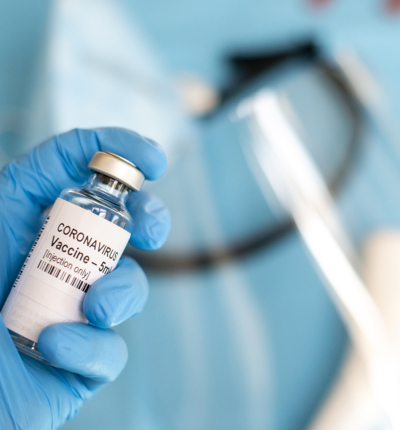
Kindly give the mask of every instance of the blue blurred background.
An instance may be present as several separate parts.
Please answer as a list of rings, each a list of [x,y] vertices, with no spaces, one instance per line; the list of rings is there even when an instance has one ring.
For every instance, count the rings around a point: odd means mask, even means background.
[[[324,8],[314,8],[302,0],[217,0],[79,1],[71,0],[0,2],[0,160],[3,164],[53,134],[75,127],[118,125],[132,128],[162,142],[171,161],[165,178],[147,189],[159,194],[171,209],[173,226],[170,238],[159,259],[225,250],[267,228],[277,226],[282,220],[262,194],[242,152],[242,140],[250,138],[229,118],[239,99],[233,99],[206,120],[193,116],[182,98],[182,77],[193,76],[216,95],[234,79],[226,58],[233,54],[274,52],[313,39],[325,60],[333,63],[338,52],[356,52],[378,84],[380,106],[366,106],[359,100],[360,129],[356,156],[336,196],[344,224],[357,249],[374,230],[400,227],[400,148],[399,17],[385,13],[381,1],[350,0],[333,2]],[[148,262],[151,296],[144,313],[118,328],[128,343],[131,358],[122,376],[85,405],[78,417],[66,425],[64,429],[230,429],[263,429],[286,430],[307,428],[326,398],[342,364],[348,347],[347,332],[297,233],[293,229],[278,240],[221,262],[185,270],[160,269]],[[310,120],[308,134],[318,136],[314,155],[327,177],[333,161],[348,143],[346,127],[356,126],[336,117],[311,90],[301,85],[301,105],[320,128],[318,133]],[[279,86],[308,71],[303,62],[293,62],[261,82]]]

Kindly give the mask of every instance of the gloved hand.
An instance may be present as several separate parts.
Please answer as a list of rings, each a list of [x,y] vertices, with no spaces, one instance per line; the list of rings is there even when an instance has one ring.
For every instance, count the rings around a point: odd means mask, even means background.
[[[118,376],[127,361],[127,348],[122,338],[109,328],[118,324],[141,311],[147,298],[148,288],[146,277],[136,262],[124,256],[115,270],[92,285],[84,300],[83,310],[91,325],[77,323],[52,325],[43,330],[38,341],[39,348],[45,358],[60,368],[55,368],[18,353],[3,322],[0,317],[0,428],[5,430],[20,429],[55,429],[75,415],[80,407],[97,389]],[[87,166],[95,151],[108,151],[116,153],[136,164],[149,180],[158,179],[166,169],[166,160],[162,149],[154,142],[128,130],[112,128],[95,130],[76,130],[54,137],[15,162],[7,165],[0,173],[0,302],[2,306],[40,228],[40,216],[43,210],[52,204],[64,188],[82,184],[91,173]],[[145,249],[155,249],[161,246],[167,237],[170,226],[169,213],[159,200],[142,192],[132,194],[127,206],[136,221],[130,241],[134,246]]]

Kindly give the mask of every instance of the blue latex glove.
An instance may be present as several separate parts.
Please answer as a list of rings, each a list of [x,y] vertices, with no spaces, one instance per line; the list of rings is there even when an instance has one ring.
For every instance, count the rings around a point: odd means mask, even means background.
[[[147,298],[148,288],[146,277],[136,262],[124,256],[115,270],[93,284],[84,301],[83,310],[91,325],[81,324],[57,324],[44,329],[38,341],[39,349],[47,360],[59,367],[55,368],[18,353],[0,317],[0,429],[55,429],[77,413],[78,409],[97,389],[118,376],[127,361],[127,348],[123,339],[108,327],[114,326],[141,311]],[[57,136],[37,147],[16,162],[8,164],[0,173],[0,269],[1,277],[0,298],[2,306],[40,228],[40,216],[43,210],[52,204],[64,188],[82,184],[91,173],[87,166],[95,151],[110,151],[118,154],[136,164],[149,180],[158,179],[166,169],[166,159],[162,150],[156,143],[130,131],[121,129],[106,128],[95,130],[76,130]],[[169,213],[159,200],[141,192],[132,194],[127,206],[134,218],[135,224],[131,239],[131,244],[144,249],[154,249],[160,247],[167,237],[170,226]]]

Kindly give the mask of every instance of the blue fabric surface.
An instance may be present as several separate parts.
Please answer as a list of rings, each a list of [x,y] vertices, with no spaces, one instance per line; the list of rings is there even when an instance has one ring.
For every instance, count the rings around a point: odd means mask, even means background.
[[[35,82],[40,68],[45,41],[50,4],[49,0],[40,0],[34,4],[28,1],[22,1],[17,6],[4,1],[0,5],[0,23],[2,35],[0,46],[0,155],[2,160],[1,165],[10,160],[21,152],[21,143],[23,136],[23,132],[28,117],[31,113],[32,107],[31,100]]]

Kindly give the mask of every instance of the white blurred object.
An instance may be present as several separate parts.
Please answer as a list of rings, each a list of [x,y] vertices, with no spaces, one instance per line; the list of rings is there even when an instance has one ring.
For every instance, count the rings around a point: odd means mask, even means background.
[[[369,291],[381,313],[392,352],[400,369],[400,267],[398,263],[400,254],[400,232],[392,231],[381,231],[367,239],[364,248],[364,278]],[[366,417],[372,417],[377,415],[376,407],[373,403],[374,393],[368,383],[368,377],[360,356],[353,348],[349,353],[340,375],[333,388],[328,399],[312,425],[310,430],[329,430],[344,429],[355,430],[368,428]],[[358,100],[364,108],[371,121],[377,124],[387,140],[398,155],[399,130],[383,91],[375,76],[357,52],[349,50],[340,50],[335,53],[335,58]],[[387,428],[383,425],[376,428]]]
[[[382,411],[376,401],[373,390],[369,384],[367,370],[362,356],[361,356],[352,347],[343,365],[340,373],[326,401],[308,429],[313,430],[361,430],[370,429],[376,427],[371,427],[372,423],[377,425],[382,417]],[[383,425],[375,428],[382,430],[389,428]]]
[[[391,429],[400,429],[400,386],[398,376],[399,368],[381,311],[366,289],[363,281],[359,275],[357,262],[337,214],[334,202],[322,177],[305,148],[304,143],[288,118],[292,112],[287,110],[287,100],[279,93],[264,89],[244,102],[238,109],[238,116],[247,119],[254,136],[250,141],[249,164],[254,171],[258,171],[257,177],[263,190],[267,180],[274,188],[280,203],[292,217],[306,246],[322,275],[347,327],[355,349],[362,361],[373,397],[385,415]]]
[[[189,141],[192,132],[182,107],[179,103],[177,90],[174,86],[172,80],[154,57],[136,24],[117,0],[58,0],[53,7],[48,36],[48,44],[44,57],[43,68],[35,99],[35,117],[32,118],[28,131],[30,141],[36,143],[51,135],[79,127],[89,128],[107,126],[117,126],[132,129],[159,142],[170,157]]]
[[[364,278],[371,295],[378,307],[384,320],[392,351],[394,352],[396,361],[400,368],[400,266],[399,262],[400,252],[400,231],[387,231],[377,232],[366,240],[363,251],[364,261]],[[373,393],[369,385],[366,370],[362,360],[353,348],[349,354],[341,373],[328,399],[312,425],[310,430],[355,430],[368,428],[368,423],[373,422],[373,417],[378,415]]]
[[[214,109],[217,105],[219,101],[219,96],[217,90],[212,85],[196,74],[187,72],[178,76],[177,80],[178,86],[183,102],[187,109],[192,115],[197,116],[205,115]]]
[[[381,312],[386,324],[388,333],[397,361],[400,366],[400,231],[388,230],[376,233],[367,240],[364,247],[365,264],[365,279],[370,292]]]
[[[334,57],[336,61],[340,66],[342,71],[346,77],[348,82],[352,87],[352,89],[357,97],[357,99],[366,105],[371,106],[379,105],[381,102],[383,93],[376,79],[368,67],[364,63],[357,53],[351,50],[346,49],[337,51]]]

